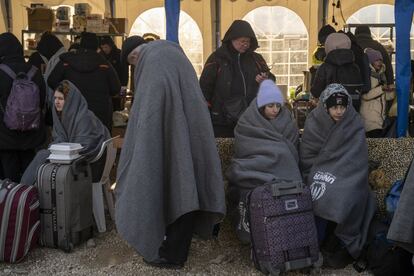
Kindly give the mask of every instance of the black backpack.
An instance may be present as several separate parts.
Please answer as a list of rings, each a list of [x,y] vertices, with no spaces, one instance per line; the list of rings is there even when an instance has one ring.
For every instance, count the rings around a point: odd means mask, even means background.
[[[345,87],[350,95],[352,99],[352,103],[356,111],[359,112],[361,100],[361,92],[364,85],[361,79],[361,74],[358,66],[354,63],[352,64],[346,64],[338,66],[335,66],[335,71],[334,82],[339,83]]]
[[[375,218],[371,223],[366,245],[359,258],[353,265],[356,271],[361,272],[368,269],[374,276],[387,276],[396,275],[401,276],[410,275],[413,271],[412,254],[402,248],[397,246],[387,239],[388,225]]]

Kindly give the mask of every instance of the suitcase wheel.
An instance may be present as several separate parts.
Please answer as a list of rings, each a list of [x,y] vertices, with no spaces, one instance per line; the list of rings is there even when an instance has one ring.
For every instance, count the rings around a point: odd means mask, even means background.
[[[275,269],[271,271],[270,274],[272,276],[279,276],[281,272],[280,270],[276,269]]]
[[[319,254],[319,258],[318,259],[313,265],[314,268],[321,268],[323,264],[323,256],[320,252]]]
[[[74,247],[73,243],[72,243],[67,239],[64,244],[62,248],[64,252],[69,253],[74,249]]]
[[[314,276],[318,275],[322,275],[322,270],[319,266],[319,268],[315,268],[311,269],[310,274],[310,275]]]

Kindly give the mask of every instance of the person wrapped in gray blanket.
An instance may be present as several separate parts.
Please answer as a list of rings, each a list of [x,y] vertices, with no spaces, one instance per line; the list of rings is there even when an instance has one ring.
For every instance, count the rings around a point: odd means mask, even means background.
[[[212,237],[214,225],[222,221],[225,213],[225,205],[224,188],[219,157],[216,146],[207,104],[203,96],[193,67],[180,46],[172,42],[159,40],[144,44],[142,38],[132,35],[124,43],[122,49],[122,57],[127,58],[129,64],[135,65],[134,77],[135,95],[117,171],[116,200],[116,224],[119,235],[144,257],[144,261],[151,266],[172,269],[182,268],[187,259],[193,233],[205,238]]]
[[[414,254],[414,206],[413,202],[414,196],[414,161],[412,161],[410,166],[406,177],[404,183],[404,187],[401,193],[399,201],[393,217],[390,226],[387,236],[388,239],[394,241],[397,245]]]
[[[82,144],[83,148],[80,153],[88,160],[91,160],[97,156],[104,141],[110,138],[109,131],[93,113],[88,109],[88,105],[85,99],[75,85],[69,81],[66,80],[61,82],[54,92],[54,100],[55,106],[52,110],[53,121],[52,144],[65,142]],[[38,168],[43,164],[47,162],[47,159],[50,154],[49,150],[44,149],[37,152],[35,157],[25,171],[20,182],[27,185],[35,184]],[[100,159],[91,165],[93,183],[100,180],[105,163],[105,154]]]
[[[235,128],[235,152],[230,167],[226,173],[229,181],[228,197],[229,203],[229,216],[235,228],[238,238],[244,243],[250,242],[250,237],[248,221],[246,217],[246,197],[248,193],[257,187],[271,181],[276,178],[288,180],[302,180],[300,171],[298,166],[299,162],[298,147],[299,132],[295,122],[290,112],[284,105],[284,100],[280,90],[272,80],[265,80],[260,84],[258,95],[241,116]]]
[[[301,166],[305,183],[310,185],[319,235],[326,236],[322,245],[322,251],[324,255],[324,265],[335,268],[342,268],[359,256],[365,243],[370,222],[376,210],[375,201],[368,184],[368,153],[363,122],[361,118],[351,104],[351,98],[346,90],[342,85],[334,83],[327,86],[321,95],[321,101],[318,107],[311,112],[306,121],[300,148]],[[329,237],[329,229],[331,225],[333,232]]]

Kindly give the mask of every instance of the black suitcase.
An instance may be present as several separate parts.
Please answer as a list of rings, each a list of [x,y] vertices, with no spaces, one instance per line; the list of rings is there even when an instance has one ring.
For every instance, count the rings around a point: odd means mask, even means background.
[[[41,236],[40,241],[41,245],[48,247],[60,248],[67,252],[71,251],[74,246],[88,239],[92,236],[93,225],[92,204],[92,178],[90,166],[84,159],[80,158],[69,164],[46,163],[39,168],[37,178],[37,186],[39,191],[40,205]]]

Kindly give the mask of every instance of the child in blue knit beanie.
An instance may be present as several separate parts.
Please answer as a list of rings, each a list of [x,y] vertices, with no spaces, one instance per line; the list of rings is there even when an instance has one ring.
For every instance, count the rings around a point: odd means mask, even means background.
[[[263,81],[260,85],[259,90],[257,97],[257,104],[259,111],[266,119],[271,120],[276,118],[280,111],[280,110],[284,103],[284,99],[282,94],[280,90],[276,84],[271,80],[268,79]]]

